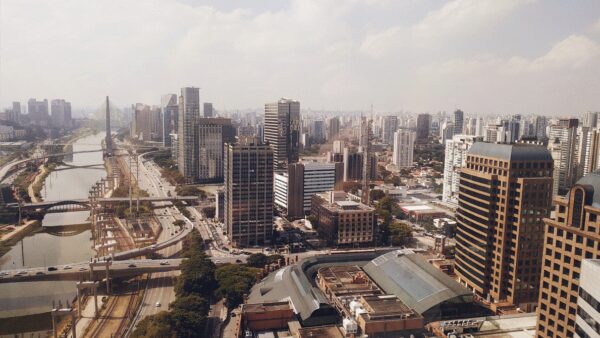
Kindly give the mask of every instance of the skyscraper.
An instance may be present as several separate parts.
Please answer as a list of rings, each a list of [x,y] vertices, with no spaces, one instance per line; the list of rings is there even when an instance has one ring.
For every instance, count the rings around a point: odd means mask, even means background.
[[[444,178],[442,201],[449,203],[458,203],[458,197],[460,177],[460,172],[465,164],[468,151],[474,143],[483,141],[483,137],[479,136],[463,135],[454,135],[452,139],[446,141],[445,149],[444,170],[443,180]]]
[[[535,123],[535,136],[536,136],[538,140],[542,140],[547,139],[546,129],[547,127],[547,118],[544,116],[536,116]]]
[[[71,103],[66,101],[63,99],[56,99],[51,101],[51,122],[54,127],[63,128],[69,128],[71,124]]]
[[[171,138],[171,134],[177,133],[178,123],[178,111],[179,109],[176,94],[167,94],[162,96],[161,101],[162,125],[162,130],[163,134],[162,138],[164,147],[170,147],[172,142]]]
[[[225,180],[225,223],[232,246],[241,247],[270,244],[273,228],[273,204],[274,200],[273,187],[273,151],[270,146],[261,144],[257,137],[251,138],[240,138],[237,143],[228,144],[228,150]]]
[[[153,107],[142,103],[138,103],[131,108],[134,110],[134,116],[132,134],[136,136],[138,140],[147,142],[150,141],[159,141],[162,136],[162,123],[160,115],[160,109],[155,106]]]
[[[180,172],[185,178],[187,182],[195,182],[198,178],[198,167],[197,146],[198,138],[196,132],[196,122],[199,117],[200,107],[200,101],[199,88],[191,87],[186,87],[181,89],[181,94],[179,98],[178,137],[178,168]]]
[[[594,171],[598,168],[600,145],[600,132],[597,128],[583,127],[579,127],[577,130],[577,140],[578,144],[577,149],[577,179],[578,179]]]
[[[595,112],[589,111],[584,114],[583,125],[583,127],[595,128],[597,127],[598,113],[599,112]]]
[[[595,259],[600,258],[600,234],[597,221],[600,217],[600,171],[596,171],[583,177],[572,186],[566,196],[555,196],[554,201],[555,209],[552,217],[544,219],[545,227],[544,248],[542,260],[541,282],[539,296],[537,331],[536,336],[541,338],[550,337],[591,337],[598,336],[598,331],[588,336],[581,333],[586,324],[576,317],[582,314],[581,309],[578,310],[577,301],[578,295],[589,299],[580,287],[584,278],[582,274],[582,260],[587,259]],[[597,286],[598,280],[598,274],[593,277]]]
[[[399,168],[412,167],[413,165],[414,144],[416,136],[416,132],[406,129],[399,129],[394,133],[393,142],[393,154],[392,159],[395,166]]]
[[[387,116],[383,117],[382,122],[382,142],[388,144],[388,145],[393,144],[394,140],[394,134],[398,129],[398,120],[397,116]]]
[[[203,105],[203,110],[204,116],[205,118],[209,118],[214,117],[213,106],[213,104],[209,102],[205,102]]]
[[[47,126],[49,118],[48,109],[48,102],[47,98],[42,101],[38,101],[34,98],[30,98],[28,102],[28,115],[30,120],[32,124],[41,125]]]
[[[333,117],[328,120],[328,126],[327,139],[331,141],[333,141],[337,139],[340,129],[340,122],[339,117]]]
[[[554,183],[556,193],[563,196],[577,179],[577,135],[578,119],[561,119],[555,124],[550,126],[549,139],[549,144],[556,144],[557,139],[560,146],[560,152],[554,152],[554,170],[558,172]]]
[[[224,143],[231,143],[235,141],[235,129],[231,123],[231,119],[225,118],[199,118],[197,123],[198,147],[198,181],[201,183],[216,183],[223,182],[224,176]]]
[[[426,143],[428,139],[429,135],[429,131],[431,120],[431,115],[429,114],[420,114],[417,116],[416,137],[416,143]]]
[[[527,311],[531,311],[537,302],[543,241],[543,225],[542,218],[549,215],[551,203],[552,170],[553,162],[548,150],[542,146],[522,144],[511,145],[475,142],[467,153],[466,165],[461,169],[458,200],[457,221],[456,269],[459,280],[481,297],[498,307],[509,307],[518,306]]]
[[[453,122],[454,126],[454,134],[463,134],[464,130],[464,113],[462,110],[458,109],[454,112],[454,118]]]
[[[265,104],[264,131],[264,142],[269,144],[273,150],[274,161],[275,169],[285,169],[287,164],[297,162],[299,158],[300,140],[300,102],[282,97],[278,102]]]

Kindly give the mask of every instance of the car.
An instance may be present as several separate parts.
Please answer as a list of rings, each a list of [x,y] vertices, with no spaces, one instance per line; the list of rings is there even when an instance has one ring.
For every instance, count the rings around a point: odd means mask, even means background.
[[[44,275],[46,274],[42,271],[38,271],[37,273],[36,271],[36,275]]]
[[[68,265],[67,265],[63,267],[64,270],[68,270],[73,268],[72,267]]]
[[[156,302],[155,305],[156,307],[160,307],[161,305],[161,303],[160,302]]]
[[[55,271],[58,269],[55,267],[48,267],[47,270],[50,271]]]
[[[80,270],[78,271],[85,271],[88,269],[84,267],[82,267],[78,269]]]
[[[133,268],[137,266],[135,264],[131,264],[127,266],[130,268]]]
[[[241,263],[243,262],[239,259],[236,259],[235,262],[239,264],[240,263]]]
[[[20,276],[21,275],[26,275],[27,273],[27,271],[20,271],[15,274]]]
[[[167,261],[162,261],[161,260],[160,265],[169,265],[169,262]]]

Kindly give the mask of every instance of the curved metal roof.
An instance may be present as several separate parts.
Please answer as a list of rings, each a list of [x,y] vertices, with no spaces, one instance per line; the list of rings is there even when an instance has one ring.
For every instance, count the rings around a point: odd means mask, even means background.
[[[454,298],[465,296],[472,296],[471,292],[451,278],[430,264],[424,257],[408,249],[390,252],[376,258],[367,264],[363,268],[369,275],[386,293],[395,295],[408,306],[421,314],[437,305]]]

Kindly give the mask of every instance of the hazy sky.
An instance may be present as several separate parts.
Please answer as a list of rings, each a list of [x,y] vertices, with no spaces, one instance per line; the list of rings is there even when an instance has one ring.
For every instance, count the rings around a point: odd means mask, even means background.
[[[526,113],[573,114],[589,110],[600,110],[600,1],[530,0],[299,0],[295,1],[103,0],[0,0],[0,106],[8,106],[12,100],[26,101],[29,97],[68,99],[75,107],[100,105],[105,94],[122,106],[137,102],[159,104],[161,94],[179,91],[182,86],[201,86],[201,101],[213,101],[216,109],[257,107],[283,96],[299,99],[303,108],[352,110],[367,109],[372,103],[376,111],[394,111],[433,112],[461,107],[466,113]]]

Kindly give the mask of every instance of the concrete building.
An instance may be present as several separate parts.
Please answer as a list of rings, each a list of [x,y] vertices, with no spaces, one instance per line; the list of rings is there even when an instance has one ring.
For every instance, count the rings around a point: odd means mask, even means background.
[[[595,128],[585,127],[579,127],[577,130],[577,140],[578,144],[577,149],[577,170],[578,168],[577,179],[578,179],[594,171],[599,168],[600,135],[600,130]]]
[[[257,138],[240,138],[237,143],[227,145],[228,150],[225,180],[225,220],[228,236],[233,246],[244,247],[270,244],[273,230],[273,185],[273,151],[269,145],[262,144]]]
[[[598,112],[587,111],[584,115],[583,123],[583,127],[594,128],[598,127]]]
[[[343,152],[344,174],[344,181],[357,181],[362,180],[363,164],[363,153],[359,153],[352,151],[346,147]],[[370,180],[376,180],[377,160],[377,156],[371,155],[371,171]]]
[[[178,137],[178,168],[180,172],[185,178],[187,182],[191,183],[196,181],[198,177],[198,159],[197,146],[198,138],[196,132],[196,122],[199,117],[200,109],[200,101],[199,88],[191,87],[186,87],[181,89],[181,94],[179,98]]]
[[[332,141],[336,140],[338,137],[340,129],[340,122],[339,117],[333,117],[328,120],[327,129],[328,127],[327,134],[327,140]]]
[[[160,110],[158,107],[146,105],[147,104],[138,103],[132,107],[134,114],[134,119],[132,123],[132,133],[138,140],[146,142],[153,141],[160,141],[162,136],[162,119],[160,114]]]
[[[215,117],[215,115],[213,109],[213,104],[209,102],[205,102],[204,104],[203,102],[203,114],[204,118],[210,118]]]
[[[227,118],[199,118],[197,121],[198,149],[198,183],[218,183],[223,182],[224,176],[224,143],[231,143],[235,141],[235,129],[231,123],[231,119]]]
[[[587,337],[582,332],[589,332],[578,317],[585,316],[581,310],[578,311],[578,297],[590,292],[597,294],[598,275],[594,274],[592,278],[586,277],[582,268],[583,260],[588,259],[600,259],[600,234],[598,224],[600,213],[600,171],[596,171],[578,180],[570,189],[567,195],[554,197],[554,212],[551,218],[544,218],[545,231],[540,231],[539,235],[544,234],[541,279],[539,291],[538,319],[536,336],[541,338],[550,337]],[[581,286],[590,282],[595,286],[584,288],[585,293],[581,291]],[[598,330],[596,325],[596,334],[588,337],[597,337]]]
[[[171,147],[172,141],[171,134],[175,133],[176,135],[178,128],[178,116],[179,108],[176,94],[166,94],[161,97],[161,104],[160,108],[162,117],[162,138],[163,146],[167,147]]]
[[[398,129],[394,134],[394,147],[392,155],[392,161],[396,167],[400,168],[413,167],[413,157],[415,150],[415,144],[416,134],[414,131],[406,129]]]
[[[525,311],[532,311],[536,303],[540,276],[542,250],[543,218],[549,215],[551,203],[553,161],[547,149],[542,146],[522,144],[511,145],[476,142],[470,147],[465,164],[461,170],[458,197],[456,247],[456,271],[460,282],[464,284],[476,294],[490,302],[492,308],[519,307]]]
[[[28,99],[28,117],[31,123],[35,125],[40,125],[47,126],[49,121],[48,106],[48,102],[47,98],[42,101],[38,101],[34,98]]]
[[[51,101],[51,123],[54,127],[61,128],[71,128],[71,121],[72,117],[71,110],[71,103],[66,101],[63,99],[56,99]]]
[[[17,123],[21,121],[21,115],[22,113],[21,106],[20,102],[14,101],[16,102],[12,102],[11,116],[10,114],[9,119],[9,120]]]
[[[429,114],[420,114],[417,116],[416,135],[416,143],[426,143],[429,137],[429,132],[431,121],[431,115]]]
[[[463,134],[464,130],[464,113],[462,110],[458,109],[454,111],[454,117],[453,121],[454,129],[454,134]]]
[[[398,129],[398,117],[392,115],[383,117],[381,121],[382,123],[382,142],[386,144],[395,144],[394,141],[395,134]]]
[[[301,162],[288,165],[287,171],[276,173],[274,178],[275,182],[275,204],[285,212],[290,219],[303,218],[311,209],[311,199],[314,194],[342,188],[343,176],[343,163],[329,163]]]
[[[277,102],[265,104],[264,129],[264,139],[265,143],[269,144],[273,150],[274,160],[275,169],[285,169],[287,164],[297,162],[299,158],[301,125],[300,114],[300,102],[286,98],[282,98]]]
[[[587,259],[582,262],[581,271],[581,276],[579,288],[579,296],[577,302],[577,315],[575,323],[575,337],[581,338],[588,337],[600,338],[600,286],[598,283],[598,276],[600,276],[600,260],[591,260]]]
[[[395,166],[399,168],[412,167],[413,165],[414,145],[416,136],[416,132],[406,129],[399,129],[394,133],[393,142],[393,154],[392,159]]]
[[[444,178],[442,201],[455,204],[458,203],[458,198],[460,175],[461,168],[465,165],[467,153],[471,146],[476,142],[482,142],[484,137],[467,135],[455,135],[452,140],[446,141],[445,149],[444,170],[443,180]]]
[[[374,232],[376,224],[376,219],[374,208],[360,203],[348,200],[347,194],[342,191],[331,191],[313,195],[311,203],[311,214],[317,219],[318,227],[321,236],[327,241],[328,245],[358,245],[372,243],[374,239]]]
[[[444,144],[447,140],[451,140],[454,134],[454,127],[452,122],[448,121],[444,121],[441,125],[440,130],[440,143]]]
[[[356,326],[360,333],[369,337],[377,337],[385,334],[410,335],[410,333],[422,329],[424,325],[423,317],[407,306],[396,296],[387,294],[377,286],[359,266],[340,265],[324,267],[318,269],[316,278],[318,287],[337,310],[344,319],[345,328]],[[358,332],[345,332],[349,334]],[[355,331],[351,329],[346,331]]]
[[[178,148],[179,144],[178,139],[178,134],[174,133],[169,134],[171,141],[171,148],[170,146],[171,152],[171,159],[175,162],[173,163],[178,163],[178,155],[179,153]]]
[[[578,168],[577,135],[578,119],[562,119],[550,126],[549,135],[549,143],[556,143],[557,139],[560,146],[560,152],[554,152],[559,157],[554,157],[554,169],[558,174],[554,183],[558,195],[564,195],[575,182],[577,179]]]
[[[544,116],[536,116],[535,121],[535,135],[538,140],[542,140],[547,139],[547,130],[546,132],[547,126],[547,118]]]

